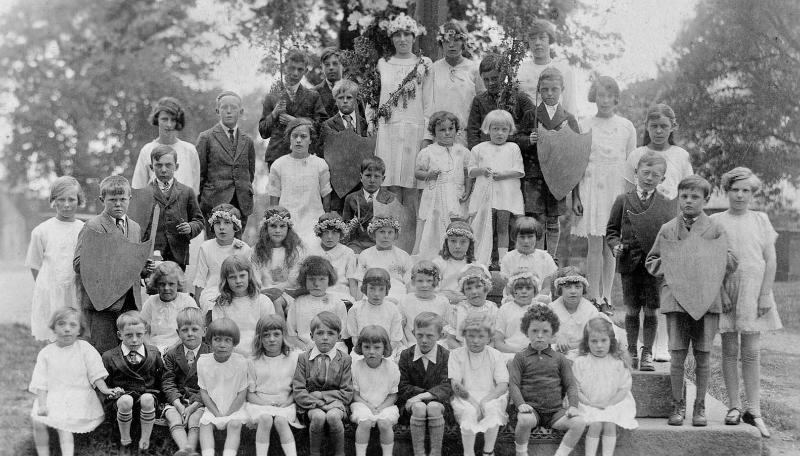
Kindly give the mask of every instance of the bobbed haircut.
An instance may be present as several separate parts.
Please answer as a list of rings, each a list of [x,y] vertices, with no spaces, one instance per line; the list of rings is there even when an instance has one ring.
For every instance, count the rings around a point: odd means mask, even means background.
[[[724,191],[729,191],[734,183],[743,180],[747,180],[750,182],[752,191],[756,191],[760,189],[762,185],[762,183],[758,176],[748,168],[744,167],[737,167],[723,174],[721,180],[721,185]]]
[[[662,175],[666,173],[667,167],[667,162],[664,156],[660,153],[653,151],[649,150],[641,156],[637,164],[637,170],[644,166],[650,166],[652,167],[661,165],[663,168]]]
[[[509,136],[516,133],[516,126],[513,117],[507,110],[497,109],[488,113],[484,119],[480,130],[485,134],[489,134],[490,128],[494,125],[505,125],[509,127]]]
[[[699,190],[703,192],[704,197],[708,197],[711,191],[711,186],[709,182],[704,178],[700,176],[695,174],[686,177],[679,182],[678,187],[678,192],[685,190]]]
[[[375,171],[385,175],[386,169],[385,162],[381,158],[376,156],[368,157],[363,159],[360,165],[360,173],[362,174],[367,171]]]
[[[535,303],[529,306],[521,320],[520,324],[520,328],[523,333],[527,335],[530,325],[532,321],[541,321],[550,323],[552,330],[552,334],[554,335],[558,332],[560,325],[558,317],[552,309],[548,305]]]
[[[550,22],[546,20],[538,18],[536,18],[531,21],[529,28],[529,38],[535,36],[539,35],[541,33],[546,33],[548,37],[549,42],[551,45],[556,43],[556,30],[554,25]]]
[[[494,334],[494,329],[492,320],[487,316],[476,314],[467,317],[462,323],[459,329],[460,334],[464,337],[468,331],[474,330],[481,331],[486,331],[491,339]]]
[[[206,336],[208,341],[212,341],[214,337],[231,337],[235,346],[240,343],[240,330],[235,321],[227,317],[223,317],[212,321],[209,325]]]
[[[81,206],[85,203],[85,194],[79,182],[73,176],[60,176],[51,184],[50,191],[49,202],[52,208],[54,206],[55,200],[58,198],[71,188],[77,188],[77,193],[78,205]]]
[[[673,127],[677,125],[676,115],[671,107],[665,104],[661,103],[651,106],[648,110],[645,116],[645,129],[643,141],[643,146],[649,145],[652,141],[647,130],[647,124],[651,121],[655,121],[659,120],[661,116],[667,117],[673,125]],[[668,137],[668,144],[675,145],[674,134],[673,130]]]
[[[154,163],[160,160],[163,156],[168,155],[172,155],[175,163],[178,164],[178,157],[177,153],[174,148],[168,145],[159,144],[155,147],[151,153],[151,163]]]
[[[152,288],[156,288],[160,279],[167,277],[175,277],[179,286],[183,286],[185,283],[185,278],[184,273],[178,264],[172,261],[164,261],[155,267],[148,280],[148,286]]]
[[[544,235],[544,228],[541,223],[537,221],[534,217],[524,216],[516,219],[512,227],[511,234],[512,238],[515,239],[521,235],[532,235],[536,236],[537,240],[542,238]]]
[[[180,102],[176,98],[170,97],[161,97],[152,108],[149,118],[149,122],[154,126],[158,126],[158,117],[162,111],[167,113],[176,119],[176,123],[175,130],[182,131],[185,125],[185,112]]]
[[[335,269],[328,260],[320,256],[312,255],[305,258],[302,262],[300,266],[297,282],[302,295],[309,294],[307,287],[307,280],[309,277],[324,276],[328,277],[328,285],[332,286],[336,284],[338,280],[338,276]]]
[[[187,307],[178,312],[176,318],[177,328],[179,329],[185,326],[192,325],[196,325],[205,329],[206,323],[203,313],[199,308],[193,307]]]
[[[460,131],[460,125],[458,117],[454,114],[450,112],[446,111],[436,111],[431,117],[428,124],[427,128],[431,135],[435,136],[435,131],[437,126],[442,123],[446,121],[450,121],[454,126],[456,131]]]
[[[323,311],[313,317],[309,327],[312,334],[321,327],[324,326],[340,334],[341,334],[342,322],[338,316],[331,312],[327,311]]]
[[[616,80],[608,76],[600,76],[592,82],[588,95],[588,101],[592,103],[596,103],[597,89],[602,88],[611,93],[614,97],[614,104],[616,105],[619,103],[620,89]]]
[[[442,317],[435,313],[428,311],[419,313],[414,319],[413,326],[414,330],[418,329],[431,327],[435,327],[438,333],[442,333],[444,326]]]
[[[308,128],[309,133],[312,144],[315,142],[317,137],[317,133],[311,120],[307,118],[303,117],[299,117],[289,122],[289,123],[286,127],[284,136],[287,143],[287,147],[290,147],[290,143],[292,132],[296,129],[304,126]]]
[[[145,331],[149,332],[150,328],[148,323],[144,316],[139,311],[135,310],[131,310],[125,312],[119,316],[116,320],[116,326],[118,331],[123,331],[126,326],[138,324],[143,324],[145,327]]]
[[[387,295],[391,287],[391,279],[389,274],[384,268],[371,268],[366,271],[360,289],[366,296],[367,290],[367,285],[376,286],[385,286]]]
[[[535,294],[539,293],[539,288],[537,283],[532,277],[528,276],[524,276],[514,279],[512,282],[510,279],[506,286],[506,290],[509,291],[513,296],[513,292],[518,288],[526,286],[533,288]]]
[[[286,322],[282,316],[275,314],[268,314],[259,318],[255,328],[255,335],[252,340],[251,349],[252,358],[257,359],[267,354],[262,342],[262,338],[267,331],[279,330],[283,335],[281,349],[282,355],[288,355],[292,348],[287,344],[285,336],[286,334]]]
[[[369,343],[373,344],[378,343],[383,343],[383,358],[389,358],[392,354],[392,348],[387,331],[382,326],[374,325],[368,325],[363,328],[359,334],[357,341],[353,348],[356,354],[363,355],[362,345],[365,343]]]
[[[120,195],[131,195],[131,189],[129,181],[123,175],[112,175],[103,179],[100,184],[100,195],[103,199],[105,196]]]
[[[58,323],[72,317],[76,318],[79,326],[79,335],[82,335],[84,331],[84,325],[82,320],[80,314],[79,310],[73,307],[65,306],[57,309],[53,312],[50,318],[48,323],[48,327],[53,331],[55,331],[55,328]]]

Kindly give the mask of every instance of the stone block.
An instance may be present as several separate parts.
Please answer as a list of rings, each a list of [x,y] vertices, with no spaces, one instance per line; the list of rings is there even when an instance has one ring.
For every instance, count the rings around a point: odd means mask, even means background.
[[[670,372],[670,363],[659,362],[654,364],[656,370],[652,372],[644,372],[637,370],[632,371],[632,393],[636,402],[637,408],[637,418],[667,418],[672,410],[672,402]]]

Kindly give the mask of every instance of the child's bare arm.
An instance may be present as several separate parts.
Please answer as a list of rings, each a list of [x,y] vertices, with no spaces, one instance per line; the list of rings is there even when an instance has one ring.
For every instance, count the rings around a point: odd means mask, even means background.
[[[105,381],[105,379],[98,379],[94,384],[95,388],[102,394],[108,396],[114,394],[114,392],[107,385]]]
[[[256,393],[248,391],[246,397],[246,402],[249,403],[256,405],[262,406],[269,405],[273,405],[268,403],[259,397]]]
[[[220,412],[215,403],[208,393],[206,389],[200,389],[200,393],[202,401],[205,407],[216,417],[224,416]]]
[[[48,394],[47,390],[39,389],[37,391],[38,409],[37,414],[41,416],[46,416],[49,414],[49,410],[47,406],[47,398]]]
[[[364,404],[369,407],[367,408],[373,409],[376,405],[372,404],[361,397],[360,393],[358,391],[354,391],[353,396],[353,402],[356,402]]]
[[[494,337],[494,348],[504,353],[514,353],[517,352],[510,347],[510,346],[505,343],[505,335],[497,330]]]
[[[392,393],[387,396],[382,403],[377,406],[377,408],[379,412],[385,409],[394,405],[397,399],[398,394],[396,393]]]
[[[449,334],[447,337],[447,343],[448,349],[452,350],[458,348],[462,346],[460,342],[456,339],[455,335]]]
[[[246,398],[247,393],[247,389],[243,389],[245,390],[240,391],[235,398],[232,403],[225,416],[228,416],[237,411],[244,405]]]

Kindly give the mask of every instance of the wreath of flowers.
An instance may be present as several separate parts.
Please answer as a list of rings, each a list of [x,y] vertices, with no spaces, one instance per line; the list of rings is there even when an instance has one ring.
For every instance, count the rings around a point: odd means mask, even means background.
[[[417,274],[427,275],[433,277],[435,281],[440,281],[441,279],[438,268],[434,266],[435,267],[428,267],[416,268],[412,271],[412,275]]]
[[[464,284],[468,281],[474,279],[479,279],[486,289],[490,289],[492,284],[490,272],[486,266],[479,264],[468,264],[462,270],[464,274],[458,278],[458,289],[463,291]],[[476,270],[478,271],[466,273],[471,270]]]
[[[290,214],[274,214],[269,217],[264,217],[262,220],[265,225],[276,224],[276,223],[285,222],[289,227],[293,227],[294,223],[292,219]]]
[[[517,280],[524,279],[528,279],[532,281],[537,288],[539,287],[539,280],[531,272],[527,271],[523,271],[511,276],[508,280],[507,284],[509,289],[513,289],[514,285]]]
[[[426,33],[425,28],[417,23],[418,22],[404,13],[400,13],[389,21],[385,28],[387,30],[387,34],[390,38],[395,33],[399,31],[406,31],[411,33],[416,37]],[[379,27],[383,28],[383,22],[379,23]]]
[[[557,288],[567,284],[578,283],[582,284],[586,290],[589,285],[587,279],[582,276],[576,275],[571,275],[569,276],[561,277],[554,280],[554,286]]]
[[[418,52],[417,57],[417,61],[414,67],[405,77],[401,82],[396,90],[391,93],[385,103],[379,107],[370,120],[376,125],[381,116],[388,122],[392,114],[393,108],[398,107],[401,101],[404,109],[408,107],[408,101],[416,98],[416,89],[418,85],[421,85],[425,77],[429,74],[430,70],[422,54]]]
[[[474,241],[474,235],[472,231],[460,228],[451,228],[446,230],[445,237],[454,236],[462,236]]]
[[[349,232],[349,225],[339,218],[333,219],[328,219],[318,223],[313,227],[314,232],[316,236],[321,236],[322,232],[328,230],[335,230],[340,232],[342,236],[346,236]]]
[[[226,221],[231,223],[235,226],[237,230],[241,230],[242,226],[241,222],[239,218],[229,212],[221,210],[213,212],[209,219],[209,223],[212,227],[216,223],[222,221]]]
[[[368,224],[367,229],[368,234],[372,236],[376,230],[382,227],[388,227],[393,228],[398,236],[400,235],[401,231],[401,226],[399,221],[386,217],[379,218],[375,218]]]

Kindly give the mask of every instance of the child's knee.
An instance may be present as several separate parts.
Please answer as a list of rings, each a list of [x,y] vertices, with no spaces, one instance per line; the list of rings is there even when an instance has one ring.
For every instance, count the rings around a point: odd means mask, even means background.
[[[183,421],[180,413],[174,408],[170,408],[165,411],[164,415],[170,427],[177,425],[182,425]]]
[[[380,431],[382,434],[389,433],[393,433],[393,424],[388,420],[383,419],[379,419],[377,422],[377,426]]]
[[[229,432],[234,431],[232,432],[237,432],[241,431],[243,424],[241,421],[237,420],[232,420],[227,423],[226,428]]]
[[[427,414],[427,407],[425,403],[421,402],[415,402],[411,407],[411,411],[412,415],[416,418],[422,419],[426,418]]]
[[[268,414],[265,413],[258,418],[258,425],[261,426],[272,426],[274,421],[272,416]]]
[[[343,416],[341,411],[337,409],[332,409],[327,412],[325,416],[325,420],[329,426],[334,427],[342,425],[342,418]]]
[[[204,413],[204,409],[202,408],[201,408],[190,415],[189,420],[189,427],[199,427],[199,423],[201,418]]]
[[[536,415],[532,413],[518,413],[517,418],[517,428],[526,429],[533,429],[538,425],[538,421]]]
[[[153,395],[148,393],[144,393],[140,398],[140,404],[143,411],[152,411],[155,407],[155,403],[156,403],[155,399]]]
[[[443,415],[444,411],[444,407],[440,402],[432,401],[427,404],[426,410],[427,408],[427,416],[430,418],[439,417]]]
[[[132,410],[134,403],[133,398],[129,395],[125,394],[118,398],[116,404],[119,412],[128,413]]]
[[[568,427],[571,429],[583,429],[587,426],[584,418],[580,416],[575,416],[571,418],[570,418],[568,423]]]
[[[288,421],[285,417],[279,416],[277,416],[273,418],[273,424],[277,427],[285,427],[289,425]]]

